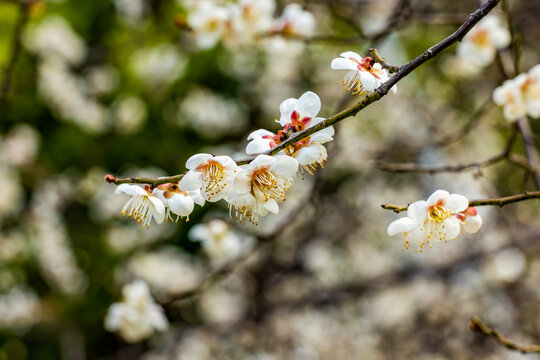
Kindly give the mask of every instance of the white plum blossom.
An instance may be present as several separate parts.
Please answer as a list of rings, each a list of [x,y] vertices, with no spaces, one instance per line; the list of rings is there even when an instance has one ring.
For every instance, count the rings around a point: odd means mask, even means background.
[[[224,39],[231,31],[231,10],[228,8],[223,6],[217,5],[210,1],[202,1],[189,13],[188,20],[187,18],[189,26],[193,29],[198,47],[202,49],[209,49],[216,45],[219,41]]]
[[[275,8],[275,0],[240,0],[237,4],[233,5],[232,14],[233,28],[238,37],[242,37],[249,40],[253,39],[256,35],[264,33],[269,31],[272,25],[273,15]]]
[[[121,337],[126,341],[130,343],[139,342],[151,336],[156,331],[165,331],[168,327],[168,322],[161,307],[154,302],[148,286],[145,282],[139,279],[127,285],[122,289],[123,301],[111,305],[104,320],[104,326],[106,330],[113,332],[118,332]]]
[[[331,64],[331,68],[335,70],[349,70],[343,81],[346,91],[352,91],[352,94],[365,94],[373,91],[389,79],[389,75],[386,69],[382,68],[381,64],[375,62],[372,57],[366,57],[362,58],[359,54],[351,51],[348,51],[340,54],[341,58],[335,58]],[[397,88],[395,84],[390,90],[396,94]]]
[[[248,137],[249,142],[246,151],[249,154],[258,154],[269,150],[278,145],[285,140],[293,133],[305,130],[321,122],[325,119],[317,116],[321,108],[321,103],[319,98],[315,93],[308,91],[302,95],[299,99],[290,98],[282,102],[280,106],[281,117],[280,115],[279,123],[284,127],[275,134],[263,129],[257,130],[251,133]],[[301,140],[296,142],[284,150],[286,154],[295,158],[303,169],[312,174],[318,166],[322,167],[327,158],[327,153],[326,149],[322,144],[333,140],[334,128],[330,126],[315,133]]]
[[[212,260],[215,265],[225,264],[236,259],[244,253],[253,244],[251,237],[241,236],[232,230],[230,225],[226,221],[219,219],[211,219],[205,223],[196,225],[191,228],[188,235],[193,240],[201,242],[203,250]]]
[[[189,221],[189,216],[193,210],[195,203],[201,206],[203,206],[205,202],[199,190],[188,192],[180,189],[177,183],[165,183],[167,184],[162,184],[153,190],[153,195],[159,198],[163,202],[166,207],[166,220],[170,219],[177,223],[178,218],[182,218],[186,217],[186,221]],[[171,213],[177,215],[176,220],[172,218]]]
[[[310,36],[314,34],[316,23],[314,16],[310,12],[303,10],[301,5],[292,3],[294,4],[289,4],[284,8],[283,13],[279,18],[275,19],[272,29],[277,32],[280,32],[288,35],[299,36]]]
[[[393,222],[389,226],[387,231],[389,236],[393,236],[401,232],[404,245],[407,249],[412,242],[419,246],[421,252],[428,243],[431,247],[433,243],[441,241],[445,242],[450,239],[455,240],[461,231],[461,224],[464,217],[461,213],[467,210],[469,202],[464,196],[457,194],[450,194],[444,190],[437,190],[425,201],[417,201],[410,204],[407,210],[407,216]]]
[[[498,17],[492,15],[488,15],[470,30],[457,46],[457,55],[471,64],[480,67],[484,67],[488,65],[494,60],[497,50],[505,48],[510,44],[511,36],[509,31],[506,26],[502,24]]]
[[[193,191],[200,190],[204,200],[211,202],[215,202],[220,200],[229,192],[238,168],[234,160],[227,156],[215,156],[203,153],[194,155],[187,160],[186,167],[189,171],[184,175],[179,184],[180,188],[186,191]]]
[[[149,225],[152,218],[160,225],[165,219],[165,207],[162,201],[153,196],[149,184],[142,187],[136,185],[122,184],[117,187],[115,193],[119,194],[123,193],[132,196],[122,209],[122,215],[126,215],[134,219],[144,227],[149,228]]]
[[[233,206],[235,209],[235,216],[240,222],[245,219],[257,225],[259,216],[264,216],[269,212],[276,214],[279,212],[278,202],[285,201],[285,191],[292,185],[294,176],[298,170],[298,163],[294,158],[283,155],[272,156],[262,155],[258,155],[255,159],[248,164],[240,167],[240,171],[236,177],[230,193],[224,198],[229,204],[229,208],[232,216]]]
[[[498,105],[502,105],[505,118],[509,121],[514,121],[520,118],[528,115],[534,118],[540,118],[540,64],[530,69],[528,73],[522,73],[513,79],[507,80],[500,86],[493,91],[493,101]]]

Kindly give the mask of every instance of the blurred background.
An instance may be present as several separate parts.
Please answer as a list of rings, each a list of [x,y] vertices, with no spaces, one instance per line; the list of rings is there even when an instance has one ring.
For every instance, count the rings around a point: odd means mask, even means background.
[[[258,227],[230,222],[225,202],[196,207],[188,222],[153,224],[147,231],[119,214],[128,197],[114,194],[115,186],[102,181],[108,172],[121,176],[164,176],[185,172],[185,161],[194,153],[209,152],[243,158],[247,134],[261,127],[276,132],[280,102],[311,90],[323,101],[320,116],[330,116],[360,99],[345,92],[341,84],[344,72],[330,70],[330,62],[348,49],[365,55],[374,45],[391,64],[403,64],[452,33],[478,5],[477,1],[381,0],[297,1],[313,18],[294,31],[242,38],[205,39],[188,20],[200,1],[132,0],[39,0],[31,2],[0,0],[0,66],[3,71],[0,97],[0,359],[202,359],[337,359],[538,359],[510,351],[468,330],[468,319],[475,314],[519,343],[540,343],[540,204],[535,200],[497,208],[478,208],[485,222],[481,232],[416,253],[385,233],[389,223],[402,215],[380,209],[382,203],[404,204],[427,197],[439,187],[472,198],[498,197],[535,189],[529,172],[507,162],[451,174],[383,173],[376,162],[409,162],[430,166],[481,161],[502,152],[511,130],[490,95],[505,78],[504,65],[526,71],[540,61],[540,1],[503,1],[494,12],[512,31],[515,40],[491,65],[474,70],[455,55],[455,45],[399,83],[397,91],[336,126],[335,142],[328,144],[329,160],[324,168],[296,183],[279,215],[268,215]],[[134,345],[105,330],[103,322],[109,306],[120,299],[122,286],[138,278],[147,282],[157,303],[163,304],[170,328]],[[231,238],[231,248],[212,248],[211,241],[190,231],[196,224],[219,227],[214,231]],[[277,0],[270,13],[277,19],[290,2]],[[540,123],[533,119],[531,125],[538,140]],[[522,142],[516,141],[514,152],[522,155]],[[221,5],[236,1],[212,1]]]

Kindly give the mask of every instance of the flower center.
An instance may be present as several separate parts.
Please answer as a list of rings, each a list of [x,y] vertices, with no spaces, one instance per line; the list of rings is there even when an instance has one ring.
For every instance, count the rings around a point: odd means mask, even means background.
[[[223,165],[217,161],[211,160],[205,165],[204,165],[198,170],[202,172],[202,177],[203,185],[205,192],[211,195],[215,195],[216,194],[228,185],[224,183],[225,175]]]
[[[445,220],[450,216],[451,216],[451,212],[447,209],[441,205],[433,205],[429,207],[428,212],[427,220],[430,222],[435,222],[439,223],[444,221]]]
[[[373,75],[375,77],[380,80],[379,74],[381,74],[381,71],[377,69],[373,68],[374,63],[375,63],[374,59],[370,57],[366,57],[359,61],[356,59],[350,57],[349,59],[357,64],[357,70],[362,71],[366,71]]]
[[[273,173],[266,169],[259,169],[254,172],[252,176],[251,185],[251,193],[257,200],[265,202],[271,199],[285,198],[285,182],[276,178]]]
[[[482,29],[475,32],[471,37],[472,42],[479,47],[485,47],[489,45],[489,40],[488,33],[487,31]]]

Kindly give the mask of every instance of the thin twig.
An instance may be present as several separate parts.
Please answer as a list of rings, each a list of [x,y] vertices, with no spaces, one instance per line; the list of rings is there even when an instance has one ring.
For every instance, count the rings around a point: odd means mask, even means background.
[[[536,191],[532,192],[526,192],[519,194],[498,198],[478,199],[469,201],[469,206],[473,207],[480,206],[497,206],[502,207],[508,204],[527,200],[532,199],[540,199],[540,191]],[[397,213],[399,213],[407,210],[408,206],[403,206],[388,204],[382,204],[381,207],[387,210],[391,210]]]
[[[399,71],[399,66],[394,66],[387,63],[385,59],[380,56],[376,48],[372,48],[368,50],[370,51],[369,52],[373,57],[375,61],[381,64],[382,68],[386,69],[391,73],[395,73]]]
[[[172,183],[176,183],[180,181],[185,174],[186,173],[182,173],[177,175],[165,177],[156,178],[138,177],[118,178],[117,176],[111,174],[107,174],[104,178],[105,182],[112,183],[117,185],[124,184],[149,184],[156,188],[159,184]]]
[[[540,345],[532,345],[526,346],[517,344],[511,340],[505,337],[496,330],[491,328],[484,323],[477,317],[473,316],[470,321],[469,326],[470,330],[475,332],[479,332],[487,336],[493,337],[497,341],[509,349],[518,351],[522,353],[536,353],[540,352]]]
[[[464,164],[439,166],[440,167],[428,167],[418,166],[417,164],[405,163],[387,163],[379,161],[375,163],[378,169],[382,171],[395,172],[401,173],[406,172],[424,173],[433,175],[434,174],[446,172],[460,172],[469,169],[474,169],[479,170],[479,169],[496,163],[502,160],[509,160],[512,148],[515,142],[517,135],[516,126],[513,126],[509,140],[508,140],[504,150],[500,153],[482,161],[478,161]],[[512,161],[516,165],[522,166],[524,164]],[[526,170],[532,169],[527,165]]]

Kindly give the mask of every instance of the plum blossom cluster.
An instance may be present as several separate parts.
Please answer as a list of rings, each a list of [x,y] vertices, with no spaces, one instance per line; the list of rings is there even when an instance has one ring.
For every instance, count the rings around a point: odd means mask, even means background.
[[[153,218],[158,224],[169,219],[176,222],[180,217],[188,219],[196,204],[202,206],[207,202],[216,202],[223,199],[229,203],[230,215],[241,221],[245,220],[257,224],[260,216],[264,216],[270,212],[275,214],[279,213],[279,203],[285,201],[287,191],[294,182],[299,170],[302,174],[306,171],[311,174],[327,160],[327,152],[323,144],[333,139],[334,131],[333,127],[328,127],[287,147],[273,156],[262,154],[273,149],[295,133],[304,130],[321,122],[323,118],[317,117],[321,107],[320,98],[313,92],[307,92],[298,99],[287,99],[280,106],[281,115],[279,123],[283,128],[276,133],[261,129],[249,134],[246,153],[258,155],[246,165],[238,165],[230,156],[215,156],[211,154],[195,154],[186,161],[187,172],[178,183],[166,183],[153,188],[149,185],[143,186],[124,184],[118,186],[115,193],[131,195],[131,199],[127,202],[122,210],[122,214],[133,218],[144,227],[148,227]]]
[[[275,149],[298,133],[318,125],[325,119],[317,116],[321,109],[321,101],[316,93],[309,91],[297,98],[288,98],[279,105],[280,117],[277,121],[282,128],[275,132],[264,129],[253,131],[248,137],[247,154],[256,156],[246,164],[238,165],[230,156],[216,156],[206,153],[193,155],[186,162],[187,171],[178,183],[165,183],[156,187],[121,184],[116,190],[117,194],[123,193],[132,196],[122,210],[122,214],[133,218],[144,227],[148,228],[152,218],[159,224],[169,219],[175,222],[185,217],[187,221],[196,204],[202,206],[207,202],[216,202],[223,199],[228,203],[230,216],[240,221],[247,221],[258,225],[258,219],[270,212],[277,215],[280,203],[286,200],[286,193],[299,174],[303,178],[305,172],[312,174],[327,161],[328,155],[324,144],[333,140],[334,132],[333,126],[324,126],[309,136],[291,142],[282,148]],[[353,89],[353,93],[365,94],[372,91],[389,79],[388,72],[370,57],[363,58],[359,55],[350,51],[341,54],[341,58],[334,59],[330,67],[336,69],[347,69],[349,72],[344,83],[347,90]],[[392,92],[397,90],[393,85]]]
[[[390,236],[401,234],[404,246],[408,249],[412,243],[418,246],[421,253],[428,244],[432,248],[433,243],[451,240],[456,240],[457,237],[464,232],[471,233],[476,233],[482,225],[482,220],[475,207],[469,207],[469,200],[460,194],[450,194],[444,190],[437,190],[425,201],[423,200],[414,202],[407,207],[407,216],[392,222],[388,227],[387,231]]]
[[[500,86],[493,91],[493,101],[498,105],[503,106],[503,113],[505,118],[509,121],[514,121],[522,117],[529,116],[533,118],[540,118],[540,64],[533,66],[527,73],[520,74],[514,78],[506,81]]]
[[[188,9],[187,23],[192,30],[198,47],[204,49],[210,48],[216,45],[220,40],[230,44],[242,44],[253,40],[257,37],[268,34],[279,33],[292,36],[307,36],[312,35],[315,29],[315,19],[311,13],[302,9],[299,4],[290,4],[285,7],[281,16],[274,18],[276,7],[274,0],[241,0],[237,2],[202,0],[186,5]]]

